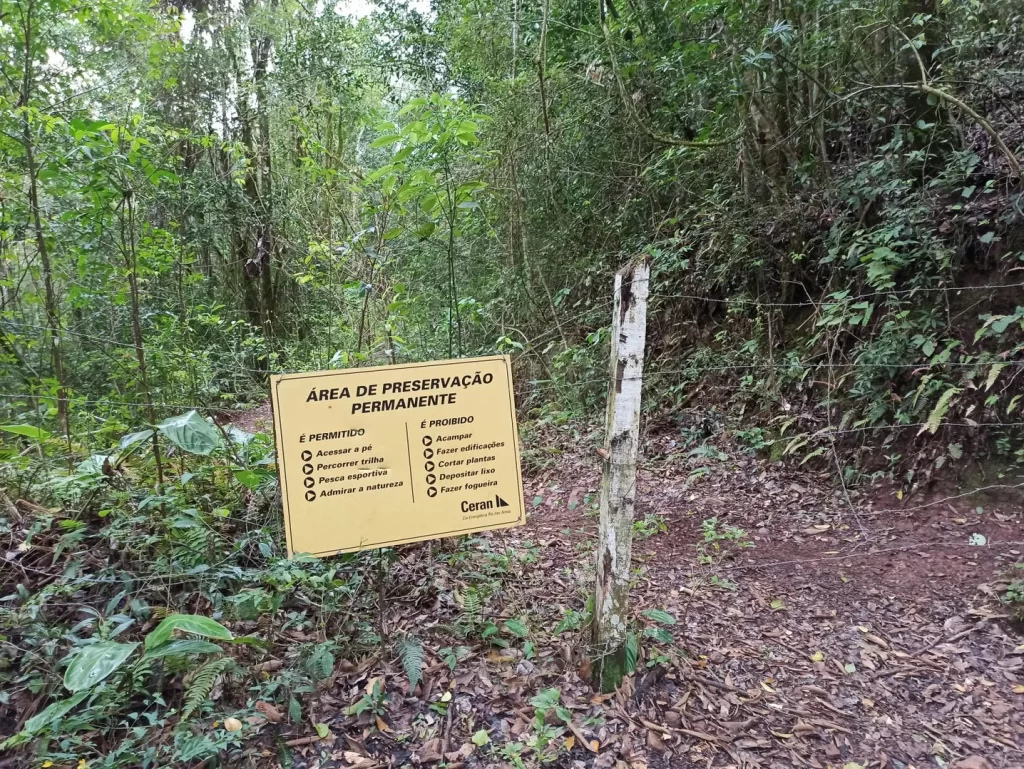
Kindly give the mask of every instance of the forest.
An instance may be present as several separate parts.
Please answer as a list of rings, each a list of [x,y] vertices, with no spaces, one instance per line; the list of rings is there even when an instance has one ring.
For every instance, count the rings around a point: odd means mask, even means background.
[[[664,767],[1011,768],[1024,762],[1024,78],[1024,5],[1014,0],[249,0],[0,0],[0,769],[514,767],[657,769]],[[508,356],[527,521],[520,527],[320,557],[288,552],[270,387],[274,376],[478,357]],[[629,616],[622,619],[624,676],[611,687],[595,667],[597,540],[606,518],[615,379],[616,273],[633,265],[648,269],[638,463],[629,486]]]

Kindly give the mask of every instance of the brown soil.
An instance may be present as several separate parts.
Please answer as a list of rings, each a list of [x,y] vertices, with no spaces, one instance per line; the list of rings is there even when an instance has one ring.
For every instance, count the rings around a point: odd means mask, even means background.
[[[1024,642],[996,597],[1010,567],[1024,553],[1024,518],[1018,495],[935,489],[900,500],[882,488],[844,491],[833,484],[831,473],[793,469],[759,460],[724,442],[710,459],[694,454],[667,434],[648,436],[637,484],[633,603],[638,633],[657,625],[644,612],[657,608],[672,614],[672,645],[642,640],[637,671],[614,696],[595,695],[588,682],[586,634],[555,631],[569,610],[582,611],[592,585],[600,477],[599,430],[562,427],[536,435],[524,449],[528,524],[520,529],[491,533],[459,546],[449,541],[400,548],[384,620],[391,633],[413,633],[424,639],[429,654],[422,684],[410,693],[398,662],[369,660],[337,672],[308,717],[330,725],[333,739],[299,748],[295,767],[427,765],[445,761],[452,767],[513,767],[504,745],[522,742],[525,766],[541,766],[529,737],[535,734],[533,696],[554,686],[572,717],[571,729],[549,714],[560,734],[549,747],[544,765],[575,768],[656,769],[663,767],[944,767],[978,769],[1024,767]],[[503,553],[509,561],[483,620],[525,619],[536,654],[527,659],[525,643],[505,634],[512,648],[490,650],[477,636],[451,636],[449,629],[468,586],[488,584],[487,564]],[[385,681],[391,700],[382,721],[342,715],[377,675]],[[718,533],[742,528],[744,539],[706,541],[702,521],[716,518]],[[451,671],[437,649],[468,643],[471,654]],[[491,742],[478,748],[469,738],[483,729]],[[282,738],[300,738],[309,730],[297,724]]]
[[[981,508],[977,496],[954,490],[934,491],[901,500],[877,490],[847,491],[835,488],[828,474],[796,471],[741,455],[733,445],[720,447],[726,458],[699,459],[663,436],[646,451],[659,457],[643,464],[637,483],[637,518],[663,516],[668,531],[634,541],[634,563],[639,569],[636,608],[658,607],[681,619],[674,633],[687,653],[679,673],[665,675],[623,713],[635,727],[622,733],[617,760],[672,766],[921,765],[983,757],[994,766],[1024,766],[1024,646],[995,598],[999,582],[1024,551],[1024,518],[1019,493],[988,493]],[[538,503],[523,534],[563,539],[592,538],[596,531],[595,511],[571,504],[572,499],[597,499],[600,458],[592,447],[561,458],[527,482],[527,500]],[[712,563],[698,564],[697,553],[704,540],[700,522],[711,518],[746,531],[752,548],[726,541],[702,544]],[[596,435],[575,443],[596,447]],[[590,565],[575,568],[582,578]]]

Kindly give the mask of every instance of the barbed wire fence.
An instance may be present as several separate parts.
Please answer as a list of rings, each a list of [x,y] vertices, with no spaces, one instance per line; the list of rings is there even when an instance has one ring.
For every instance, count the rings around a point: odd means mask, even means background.
[[[1016,376],[1024,369],[1024,359],[982,354],[974,361],[952,360],[908,362],[904,359],[882,360],[834,360],[835,350],[802,358],[718,363],[695,361],[689,364],[646,371],[641,378],[645,386],[658,388],[690,384],[701,392],[744,393],[743,387],[734,383],[716,385],[699,379],[708,375],[733,375],[740,373],[828,371],[831,383],[836,372],[867,372],[879,375],[909,372],[957,371],[976,374],[989,371],[995,366]],[[976,292],[986,293],[1024,289],[1024,283],[996,283],[970,286],[938,286],[860,293],[835,292],[818,301],[780,302],[745,296],[722,297],[685,293],[651,291],[648,302],[683,301],[754,310],[777,308],[789,310],[810,309],[819,312],[824,308],[845,306],[873,300],[906,302],[921,294]],[[836,442],[847,436],[866,436],[910,430],[922,431],[933,426],[929,421],[878,422],[871,424],[833,424],[830,407],[824,414],[802,413],[788,417],[801,423],[791,434],[812,441],[827,441],[826,449],[837,462],[836,470],[842,478]],[[607,388],[608,376],[592,376],[562,381],[534,379],[519,383],[520,395],[534,402],[553,396],[577,395],[582,387]],[[235,411],[239,402],[193,402],[183,399],[161,399],[155,391],[152,405],[164,415],[193,410],[225,421],[225,412]],[[72,389],[68,399],[76,409],[145,409],[150,403],[140,398],[100,398],[76,395]],[[594,331],[606,327],[613,300],[609,297],[559,318],[561,326],[589,320]],[[134,351],[136,344],[70,327],[61,329],[61,333],[90,344],[96,350],[117,362],[110,348]],[[967,431],[1020,429],[1024,421],[991,419],[943,420],[938,429]],[[56,400],[56,394],[39,387],[0,392],[0,398],[9,409],[20,403],[45,403]],[[524,337],[525,344],[516,357],[544,353],[545,346],[560,341],[562,331],[554,329],[532,338]],[[269,375],[290,372],[288,365],[260,368],[231,363],[233,370],[253,376],[254,380],[265,382]],[[947,502],[942,500],[915,507],[902,506],[891,510],[854,511],[851,505],[851,515],[906,512]],[[7,318],[2,323],[11,328],[50,332],[45,325]],[[1016,490],[1024,484],[999,484],[986,486],[947,498],[954,499],[997,489]],[[126,359],[120,365],[131,366],[134,362]]]

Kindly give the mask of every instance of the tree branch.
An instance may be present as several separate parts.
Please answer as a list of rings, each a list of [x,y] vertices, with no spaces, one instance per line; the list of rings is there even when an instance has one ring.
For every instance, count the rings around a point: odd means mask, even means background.
[[[602,12],[601,24],[613,74],[622,101],[631,117],[637,126],[654,141],[667,145],[703,149],[730,145],[739,139],[740,135],[739,131],[727,139],[704,142],[683,140],[653,131],[642,121],[626,91],[625,85],[620,74],[606,21]]]

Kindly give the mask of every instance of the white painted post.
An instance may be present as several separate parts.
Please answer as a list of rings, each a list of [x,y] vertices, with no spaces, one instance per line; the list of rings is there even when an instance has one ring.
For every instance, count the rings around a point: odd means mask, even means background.
[[[603,476],[600,504],[600,521],[596,569],[597,579],[594,608],[594,658],[592,662],[593,682],[601,691],[610,692],[619,686],[625,671],[625,646],[628,628],[628,594],[630,579],[632,538],[646,324],[646,308],[649,289],[650,267],[648,259],[638,259],[630,263],[615,275],[613,318],[611,341],[611,375],[607,408]]]

